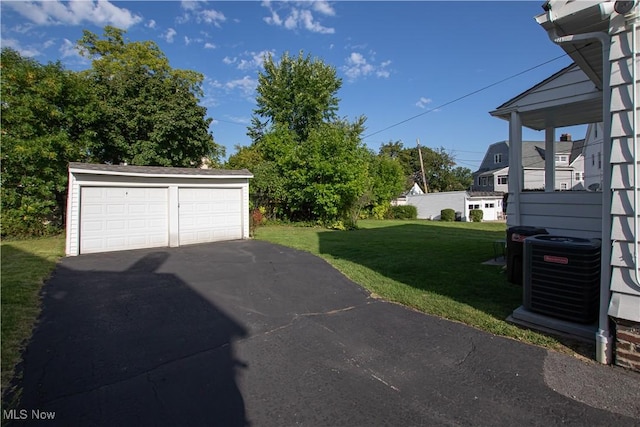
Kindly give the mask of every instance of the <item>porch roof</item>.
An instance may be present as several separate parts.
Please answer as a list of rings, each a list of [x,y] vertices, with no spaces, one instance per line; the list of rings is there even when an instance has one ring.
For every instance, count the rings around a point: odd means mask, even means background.
[[[522,121],[522,125],[535,130],[542,130],[549,127],[563,127],[598,122],[602,121],[602,93],[578,65],[573,63],[501,105],[495,110],[490,112],[491,115],[508,121],[512,112],[518,112]]]

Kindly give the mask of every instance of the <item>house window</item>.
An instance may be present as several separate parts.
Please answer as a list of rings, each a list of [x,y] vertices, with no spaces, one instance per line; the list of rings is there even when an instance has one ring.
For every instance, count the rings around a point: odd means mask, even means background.
[[[471,203],[469,206],[468,204],[468,209],[471,210],[473,209],[473,205]]]
[[[499,176],[498,177],[498,184],[501,185],[507,185],[508,183],[508,175],[501,175]]]
[[[596,124],[595,129],[595,138],[599,137],[598,136],[598,127]]]
[[[555,159],[556,163],[567,163],[568,161],[568,156],[566,155],[559,155],[561,154],[557,155],[556,154]]]
[[[485,203],[485,208],[493,208],[495,207],[494,203]]]
[[[592,153],[592,166],[595,166],[595,153]]]
[[[494,155],[494,163],[501,163],[502,161],[502,154],[500,153]]]
[[[602,167],[601,152],[598,152],[598,169],[601,169]]]
[[[482,186],[487,186],[487,177],[485,176],[483,177],[482,178]]]
[[[478,186],[482,185],[481,184],[481,177],[478,177]]]
[[[568,186],[567,187],[567,183],[561,183],[561,190],[567,190]]]
[[[575,172],[575,179],[576,181],[580,181],[584,180],[584,173],[579,172]]]

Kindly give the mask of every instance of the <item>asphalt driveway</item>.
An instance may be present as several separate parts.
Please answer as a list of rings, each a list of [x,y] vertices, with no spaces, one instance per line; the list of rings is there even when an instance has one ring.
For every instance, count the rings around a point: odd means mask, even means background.
[[[176,248],[97,254],[63,259],[44,288],[43,314],[25,355],[23,400],[14,418],[26,414],[23,421],[36,423],[40,414],[56,416],[48,425],[106,426],[147,425],[279,426],[560,425],[639,425],[640,376],[617,368],[601,366],[491,335],[463,325],[433,317],[373,298],[316,256],[260,241],[238,241]]]

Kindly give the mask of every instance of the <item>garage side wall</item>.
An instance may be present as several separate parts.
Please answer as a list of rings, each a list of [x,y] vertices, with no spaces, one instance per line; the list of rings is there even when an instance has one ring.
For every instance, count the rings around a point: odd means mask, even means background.
[[[79,187],[75,175],[70,171],[68,181],[67,213],[66,218],[66,237],[65,252],[67,256],[79,255],[79,214],[80,210],[79,201]]]

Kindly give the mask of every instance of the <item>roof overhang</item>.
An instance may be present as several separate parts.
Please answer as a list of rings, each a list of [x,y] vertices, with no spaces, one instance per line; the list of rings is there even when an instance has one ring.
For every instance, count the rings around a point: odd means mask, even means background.
[[[490,113],[491,115],[509,121],[512,112],[518,112],[523,126],[536,130],[542,130],[548,127],[561,127],[600,122],[602,121],[602,93],[576,64],[574,63],[506,102]]]
[[[543,7],[546,12],[535,17],[536,21],[546,30],[550,39],[555,42],[561,42],[562,37],[591,33],[607,33],[609,29],[609,17],[613,11],[614,1],[593,1],[583,0],[579,1],[551,0],[545,3]],[[561,47],[600,89],[603,87],[602,46],[596,39],[589,39],[558,43]]]
[[[247,169],[239,170],[206,169],[167,167],[145,166],[115,165],[80,163],[73,162],[69,164],[69,172],[75,174],[107,175],[116,176],[141,177],[168,178],[221,179],[244,179],[253,178],[253,175]]]

